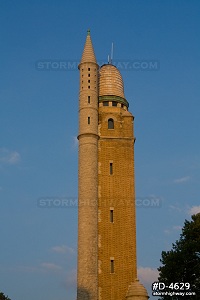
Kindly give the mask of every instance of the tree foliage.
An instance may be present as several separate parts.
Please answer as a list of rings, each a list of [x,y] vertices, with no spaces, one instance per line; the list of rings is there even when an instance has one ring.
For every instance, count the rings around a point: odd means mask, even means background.
[[[11,300],[11,299],[7,297],[9,296],[5,296],[4,293],[0,292],[0,300]]]
[[[160,261],[163,265],[158,268],[159,274],[158,282],[164,282],[167,287],[172,283],[184,283],[189,282],[191,287],[190,290],[196,293],[196,296],[187,296],[186,299],[200,299],[200,213],[197,214],[192,216],[192,220],[190,222],[185,220],[184,226],[179,240],[172,244],[172,250],[162,252]],[[166,295],[161,297],[161,299],[170,300],[184,299],[182,296],[173,296],[171,297]]]

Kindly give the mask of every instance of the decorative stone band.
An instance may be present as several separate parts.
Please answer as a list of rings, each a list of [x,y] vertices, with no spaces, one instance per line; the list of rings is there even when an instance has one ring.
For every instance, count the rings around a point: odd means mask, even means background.
[[[99,135],[94,133],[84,132],[86,133],[79,134],[77,137],[78,140],[81,140],[79,139],[86,136],[91,137],[97,137],[95,138],[99,139]]]
[[[102,96],[99,96],[99,103],[104,102],[110,101],[114,101],[125,105],[128,109],[129,105],[129,104],[127,100],[126,99],[119,96],[111,95],[106,95]]]

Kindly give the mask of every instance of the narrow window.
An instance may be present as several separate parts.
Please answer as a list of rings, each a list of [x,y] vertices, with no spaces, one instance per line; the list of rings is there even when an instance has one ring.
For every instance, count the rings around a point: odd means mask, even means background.
[[[112,259],[110,260],[111,266],[110,264],[111,269],[111,273],[114,273],[114,260]]]
[[[88,80],[88,83],[90,83],[90,80]]]
[[[90,124],[90,117],[88,117],[88,124]]]
[[[110,163],[110,175],[114,174],[113,173],[113,163]]]
[[[90,96],[88,96],[88,102],[90,105]]]
[[[108,119],[108,129],[114,129],[114,120],[112,119]]]
[[[90,77],[90,73],[89,72],[88,77]]]
[[[117,106],[117,102],[112,102],[112,106]]]
[[[88,89],[90,89],[90,86],[88,86]]]
[[[110,222],[113,223],[114,221],[114,210],[112,208],[110,211]]]
[[[88,71],[90,71],[90,68],[88,68]]]

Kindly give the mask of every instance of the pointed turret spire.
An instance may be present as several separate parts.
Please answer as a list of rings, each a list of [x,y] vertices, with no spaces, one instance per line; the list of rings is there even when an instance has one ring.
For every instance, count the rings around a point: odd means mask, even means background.
[[[90,62],[97,63],[96,60],[96,59],[92,43],[90,35],[90,30],[87,31],[87,36],[83,52],[81,61],[80,63]]]

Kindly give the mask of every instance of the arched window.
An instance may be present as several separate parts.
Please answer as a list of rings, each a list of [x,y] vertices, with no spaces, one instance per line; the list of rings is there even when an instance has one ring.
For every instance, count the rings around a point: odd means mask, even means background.
[[[109,120],[108,118],[108,129],[114,129],[114,121],[111,117]]]

